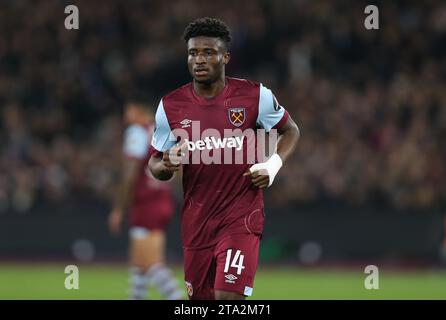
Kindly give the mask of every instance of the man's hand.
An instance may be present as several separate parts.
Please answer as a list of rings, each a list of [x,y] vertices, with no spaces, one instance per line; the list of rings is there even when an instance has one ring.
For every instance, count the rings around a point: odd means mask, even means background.
[[[172,173],[179,171],[181,167],[182,163],[181,159],[184,155],[184,149],[185,145],[184,144],[180,146],[178,145],[173,147],[169,150],[168,151],[163,153],[162,164],[165,168],[164,172],[165,171]]]
[[[163,153],[163,158],[151,157],[149,161],[148,168],[154,177],[159,180],[165,181],[171,179],[174,173],[180,170],[182,166],[182,159],[185,155],[187,151],[187,144],[183,143],[182,145],[177,145],[173,147],[169,150]]]
[[[120,233],[122,221],[123,219],[123,211],[120,209],[113,209],[110,213],[108,217],[108,224],[110,232],[114,235],[118,235]]]
[[[245,176],[250,177],[254,185],[259,188],[265,188],[270,186],[274,180],[276,175],[282,166],[282,162],[281,158],[278,154],[274,154],[272,157],[265,162],[261,163],[254,164],[251,168],[242,175]]]
[[[244,176],[250,177],[253,184],[257,187],[263,189],[269,186],[269,176],[266,172],[266,170],[262,170],[251,172],[250,170],[246,171],[243,175]]]

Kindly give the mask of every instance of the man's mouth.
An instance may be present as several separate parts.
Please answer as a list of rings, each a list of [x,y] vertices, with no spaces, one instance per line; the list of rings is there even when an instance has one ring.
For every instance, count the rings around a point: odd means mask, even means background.
[[[208,69],[202,68],[198,68],[194,69],[194,71],[195,75],[200,77],[201,76],[206,76],[208,73]]]

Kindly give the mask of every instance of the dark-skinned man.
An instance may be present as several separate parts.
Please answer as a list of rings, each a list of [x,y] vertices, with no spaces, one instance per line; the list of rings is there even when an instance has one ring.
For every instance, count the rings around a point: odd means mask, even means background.
[[[184,39],[187,45],[188,65],[193,81],[173,91],[161,99],[156,114],[156,128],[152,143],[149,167],[154,177],[161,180],[168,180],[182,167],[183,173],[184,202],[182,213],[182,235],[186,289],[190,299],[210,299],[227,300],[242,299],[252,295],[255,274],[258,261],[259,245],[264,226],[263,191],[272,184],[276,175],[295,148],[299,137],[298,127],[269,89],[259,83],[225,76],[225,67],[230,61],[229,49],[231,38],[228,27],[221,20],[210,18],[200,18],[189,24],[184,31]],[[267,160],[257,154],[256,142],[262,139],[257,134],[261,129],[270,134],[277,132],[277,142],[275,151]]]

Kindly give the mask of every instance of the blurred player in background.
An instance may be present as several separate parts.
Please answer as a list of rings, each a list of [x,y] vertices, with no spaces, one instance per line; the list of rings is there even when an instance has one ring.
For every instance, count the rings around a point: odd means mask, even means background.
[[[230,60],[229,48],[231,37],[228,27],[220,20],[209,18],[200,18],[188,25],[184,34],[188,52],[188,65],[193,81],[164,96],[159,104],[156,115],[156,128],[153,139],[149,167],[156,179],[169,180],[182,166],[183,172],[184,204],[182,215],[182,238],[184,250],[185,281],[189,297],[193,299],[242,299],[252,294],[254,278],[258,262],[259,244],[264,222],[263,189],[270,186],[282,165],[294,150],[299,136],[298,127],[270,90],[259,83],[225,76],[225,66]],[[244,136],[235,137],[234,129],[258,133],[257,128],[263,128],[267,133],[276,128],[279,135],[276,152],[267,160],[257,158],[256,163],[245,161],[227,163],[218,158],[217,162],[205,163],[202,158],[209,153],[215,154],[227,150],[231,156],[238,150],[244,152],[243,160],[252,146]],[[170,160],[182,153],[193,159],[192,152],[199,155],[199,163],[182,164]],[[179,136],[180,132],[188,138]]]
[[[113,207],[108,219],[110,231],[115,235],[119,234],[124,217],[125,212],[129,210],[130,240],[129,248],[130,270],[130,299],[145,299],[148,293],[148,287],[153,284],[165,298],[171,300],[183,298],[183,291],[179,289],[178,284],[172,273],[165,265],[165,231],[174,213],[174,202],[170,184],[161,182],[153,178],[149,172],[145,170],[149,157],[149,148],[153,127],[153,114],[149,106],[139,101],[126,103],[124,114],[124,120],[127,127],[125,131],[123,148],[124,158],[122,165],[121,180]]]

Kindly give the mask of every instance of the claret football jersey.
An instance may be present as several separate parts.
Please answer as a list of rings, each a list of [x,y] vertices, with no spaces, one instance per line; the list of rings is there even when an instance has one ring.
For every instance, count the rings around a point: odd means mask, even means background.
[[[183,247],[191,249],[205,248],[213,245],[223,237],[233,234],[247,233],[262,234],[264,221],[263,191],[254,186],[249,178],[242,175],[261,158],[258,153],[259,129],[269,133],[271,129],[278,129],[285,124],[288,118],[288,113],[278,102],[272,92],[261,84],[246,80],[227,77],[225,86],[222,92],[210,99],[199,96],[194,90],[192,82],[181,87],[163,97],[160,102],[156,114],[156,126],[151,145],[151,156],[160,156],[178,143],[185,145],[188,151],[183,164],[183,185],[184,201],[181,218]]]

